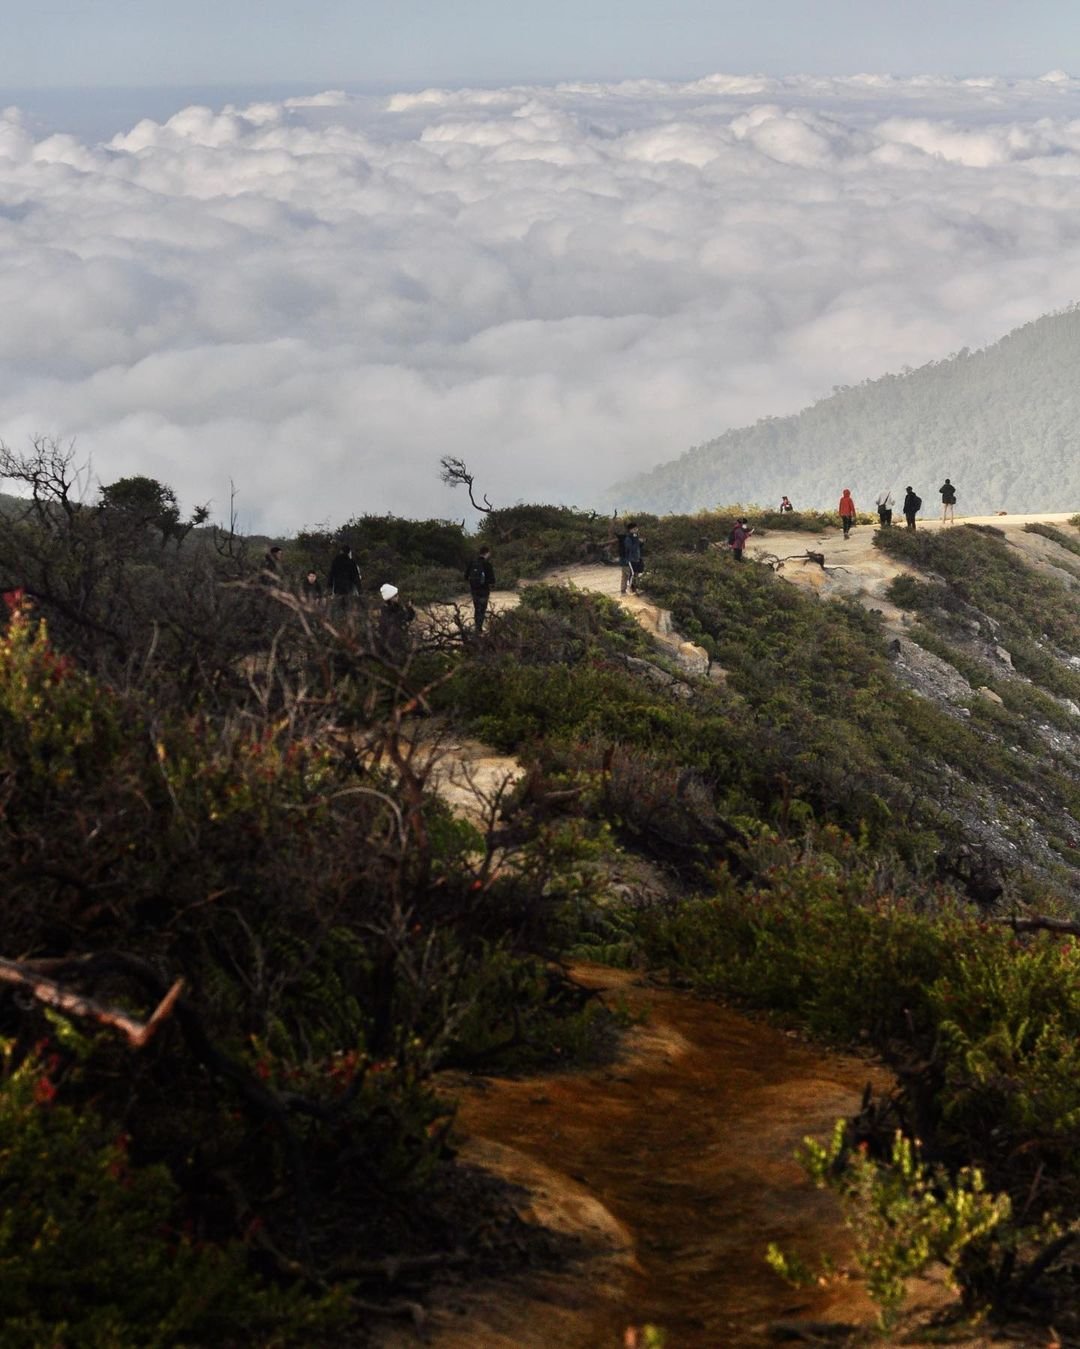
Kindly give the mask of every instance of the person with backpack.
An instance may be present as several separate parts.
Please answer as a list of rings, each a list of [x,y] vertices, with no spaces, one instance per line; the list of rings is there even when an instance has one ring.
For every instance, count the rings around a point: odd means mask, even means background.
[[[910,484],[906,489],[906,493],[903,505],[903,511],[906,522],[906,529],[911,530],[916,530],[916,517],[922,506],[922,500],[914,491]]]
[[[890,488],[880,493],[876,500],[876,505],[878,513],[880,528],[891,527],[894,503],[894,497]]]
[[[842,493],[838,508],[842,526],[844,540],[848,539],[851,528],[855,521],[856,513],[856,507],[849,489],[845,488]]]
[[[956,489],[947,476],[939,490],[943,507],[942,521],[943,525],[948,522],[955,523]]]
[[[358,596],[360,592],[361,573],[353,554],[352,546],[345,544],[333,560],[328,577],[329,590],[331,597],[339,601],[348,598]]]
[[[748,525],[746,517],[739,517],[730,531],[728,541],[731,548],[736,562],[742,562],[745,545],[747,540],[754,532]]]
[[[464,578],[469,585],[473,602],[475,631],[479,635],[482,631],[488,606],[491,591],[496,585],[495,573],[491,559],[491,549],[486,544],[478,550],[476,557],[471,560],[464,573]]]
[[[626,595],[628,585],[631,593],[636,593],[638,578],[644,569],[644,544],[638,534],[637,521],[632,521],[627,526],[626,533],[616,536],[619,547],[619,557],[622,568],[622,573],[620,593]]]

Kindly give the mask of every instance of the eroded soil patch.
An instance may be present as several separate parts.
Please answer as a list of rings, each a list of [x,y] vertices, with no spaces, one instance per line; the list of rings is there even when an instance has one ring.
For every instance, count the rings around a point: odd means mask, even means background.
[[[858,1059],[823,1053],[767,1025],[675,990],[656,988],[625,972],[584,965],[576,975],[649,1020],[629,1035],[625,1057],[611,1068],[518,1080],[466,1079],[456,1082],[466,1152],[532,1192],[533,1216],[569,1231],[576,1211],[583,1261],[574,1269],[462,1295],[433,1313],[434,1343],[443,1347],[620,1346],[628,1326],[663,1326],[673,1349],[767,1344],[769,1324],[783,1318],[870,1323],[874,1311],[855,1279],[805,1294],[792,1292],[764,1263],[765,1249],[771,1240],[813,1262],[825,1252],[843,1266],[851,1256],[834,1197],[810,1188],[792,1155],[805,1133],[827,1134],[837,1118],[854,1110],[867,1079],[882,1083],[881,1071]]]

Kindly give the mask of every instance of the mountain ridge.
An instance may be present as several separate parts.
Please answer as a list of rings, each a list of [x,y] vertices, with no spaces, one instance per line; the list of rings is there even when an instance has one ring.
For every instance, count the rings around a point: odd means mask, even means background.
[[[841,388],[792,415],[762,418],[751,426],[734,428],[646,472],[617,482],[611,490],[626,508],[663,513],[700,510],[731,501],[774,503],[786,492],[798,507],[829,506],[849,486],[861,508],[869,508],[879,492],[889,487],[900,499],[908,482],[930,507],[940,482],[948,475],[957,486],[961,511],[976,514],[1060,509],[1060,501],[1080,498],[1080,458],[1074,451],[1080,436],[1080,402],[1075,389],[1080,363],[1080,309],[1075,304],[1022,325],[986,348],[963,350],[936,362]]]

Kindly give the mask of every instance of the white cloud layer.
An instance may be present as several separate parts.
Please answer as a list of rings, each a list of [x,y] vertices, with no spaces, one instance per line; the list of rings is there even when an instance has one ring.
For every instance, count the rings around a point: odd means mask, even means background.
[[[192,106],[162,124],[146,120],[104,146],[63,135],[35,141],[14,108],[0,116],[0,437],[17,449],[35,432],[75,438],[102,481],[144,472],[172,483],[186,504],[211,498],[222,515],[233,478],[248,528],[284,531],[365,512],[460,515],[466,503],[439,484],[436,461],[444,452],[463,456],[496,502],[543,499],[608,508],[604,486],[758,416],[791,412],[838,385],[991,341],[1019,323],[1080,298],[1080,82],[1057,71],[1039,81],[713,76],[682,86],[650,81],[494,90],[434,90],[373,101],[336,94],[218,111]]]

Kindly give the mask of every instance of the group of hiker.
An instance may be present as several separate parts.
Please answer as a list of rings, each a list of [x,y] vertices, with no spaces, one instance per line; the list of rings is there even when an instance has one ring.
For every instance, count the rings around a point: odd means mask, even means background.
[[[299,590],[304,599],[314,605],[328,599],[332,605],[343,605],[360,598],[362,575],[351,546],[345,543],[334,558],[328,572],[325,592],[321,577],[313,567],[306,571]],[[496,579],[490,547],[482,545],[465,568],[464,579],[469,587],[472,601],[475,633],[482,633]],[[636,593],[645,564],[645,547],[637,521],[631,521],[608,542],[616,546],[621,573],[620,594]],[[401,646],[416,611],[402,598],[396,585],[386,581],[378,588],[382,604],[379,614],[379,630],[388,646]],[[746,516],[739,516],[732,527],[727,540],[735,562],[743,562],[746,542],[754,532]],[[845,541],[856,521],[857,509],[849,488],[844,488],[838,508]],[[923,501],[910,485],[906,488],[902,509],[907,529],[914,530]],[[892,490],[887,488],[875,499],[880,526],[886,528],[892,525],[895,500]],[[282,547],[272,544],[264,554],[263,573],[269,580],[282,577]],[[954,521],[957,492],[948,476],[940,488],[944,522]],[[795,508],[785,493],[778,508],[779,514],[791,514]]]
[[[902,510],[907,530],[915,530],[917,517],[923,506],[922,499],[910,485],[906,487]],[[955,523],[956,488],[947,476],[939,489],[942,502],[942,523]],[[886,528],[892,525],[895,499],[891,489],[885,489],[876,499],[876,505],[880,526]],[[840,506],[842,518],[844,511],[844,501],[842,497]],[[851,525],[845,524],[845,538]],[[850,493],[845,489],[844,496],[850,498]],[[852,520],[855,513],[852,508]]]
[[[301,579],[300,594],[309,604],[320,604],[327,599],[335,607],[347,606],[361,597],[362,574],[351,545],[344,544],[331,562],[325,591],[317,569],[309,568]],[[382,603],[378,617],[379,633],[390,648],[402,647],[409,626],[416,617],[414,608],[402,598],[397,585],[385,581],[378,589]],[[484,544],[466,567],[464,577],[469,585],[473,603],[475,632],[482,632],[491,592],[496,583],[490,548]],[[282,547],[273,544],[266,551],[263,561],[263,575],[270,582],[282,580]]]

